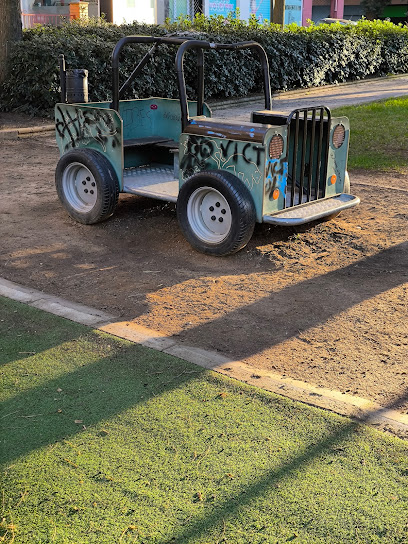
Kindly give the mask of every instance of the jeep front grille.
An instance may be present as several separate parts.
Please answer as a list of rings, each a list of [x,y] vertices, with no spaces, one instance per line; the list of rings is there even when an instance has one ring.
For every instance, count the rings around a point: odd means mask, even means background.
[[[313,108],[302,108],[294,110],[287,119],[288,133],[288,181],[286,199],[286,208],[325,197],[326,191],[327,164],[328,160],[330,125],[331,116],[329,109],[323,106]]]

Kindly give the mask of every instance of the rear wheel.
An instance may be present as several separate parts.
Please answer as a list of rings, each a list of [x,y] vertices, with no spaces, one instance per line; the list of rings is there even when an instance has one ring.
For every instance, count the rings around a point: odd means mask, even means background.
[[[255,223],[255,209],[251,195],[246,186],[233,175],[222,171],[208,171],[192,176],[182,186],[178,197],[177,208],[177,214],[180,226],[185,237],[194,248],[201,252],[217,256],[224,256],[235,252],[243,248],[248,242],[252,235]]]
[[[55,179],[58,197],[70,216],[77,221],[84,224],[93,224],[103,221],[112,215],[117,204],[119,192],[119,183],[115,172],[109,161],[98,151],[90,149],[79,149],[70,151],[61,157],[56,169]]]

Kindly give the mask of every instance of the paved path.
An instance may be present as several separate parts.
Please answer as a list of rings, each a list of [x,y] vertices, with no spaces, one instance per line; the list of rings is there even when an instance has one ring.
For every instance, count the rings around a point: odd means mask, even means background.
[[[337,107],[360,104],[382,99],[408,95],[408,75],[402,75],[362,81],[358,82],[285,92],[274,95],[272,105],[274,111],[288,113],[299,107],[310,107],[324,105],[332,109]],[[233,101],[228,105],[222,102],[215,102],[212,106],[214,116],[221,118],[233,118],[241,121],[248,120],[251,112],[264,108],[263,98],[260,94],[258,100],[250,101],[241,100]]]

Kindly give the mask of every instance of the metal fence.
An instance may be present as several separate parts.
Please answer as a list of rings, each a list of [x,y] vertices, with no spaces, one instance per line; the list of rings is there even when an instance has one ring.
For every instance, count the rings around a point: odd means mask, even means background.
[[[188,16],[192,19],[198,13],[203,13],[203,0],[165,0],[165,17],[171,19],[169,20],[175,21],[178,17],[183,16]]]
[[[68,14],[60,15],[62,14],[51,14],[29,13],[22,13],[22,26],[24,29],[31,28],[38,24],[45,25],[52,25],[57,26],[66,22],[73,18]]]
[[[24,29],[31,28],[38,24],[45,25],[52,25],[57,26],[73,19],[74,15],[70,14],[70,9],[68,1],[55,0],[51,6],[51,2],[43,6],[31,6],[33,10],[22,10],[22,25]],[[97,0],[89,0],[87,8],[87,15],[90,17],[99,17],[99,4]]]

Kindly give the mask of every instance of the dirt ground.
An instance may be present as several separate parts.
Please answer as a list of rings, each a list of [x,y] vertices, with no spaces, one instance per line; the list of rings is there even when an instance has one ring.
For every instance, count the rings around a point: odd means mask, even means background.
[[[408,177],[351,171],[352,192],[361,198],[361,206],[344,212],[334,220],[300,228],[278,228],[259,224],[249,245],[236,255],[225,258],[214,258],[195,252],[182,237],[176,218],[175,206],[139,197],[122,195],[115,215],[107,222],[93,226],[84,226],[71,220],[59,203],[54,186],[54,170],[59,156],[52,134],[0,142],[0,250],[0,276],[18,283],[98,308],[176,337],[178,342],[214,350],[247,363],[315,384],[366,397],[386,406],[391,404],[408,413],[408,334],[407,313],[408,291]]]
[[[12,128],[21,128],[28,127],[41,126],[53,124],[53,120],[49,118],[43,117],[31,117],[27,115],[14,112],[0,112],[0,130],[4,130]]]

